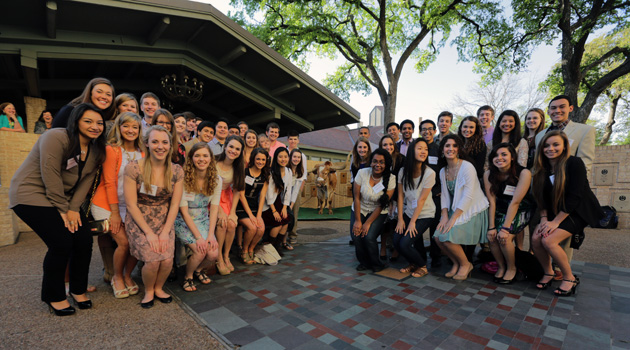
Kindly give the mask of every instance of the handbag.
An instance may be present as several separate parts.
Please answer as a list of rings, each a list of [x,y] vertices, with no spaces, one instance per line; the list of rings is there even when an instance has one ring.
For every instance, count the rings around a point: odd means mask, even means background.
[[[109,219],[99,220],[95,220],[90,213],[92,201],[95,194],[97,188],[100,183],[100,175],[102,167],[103,166],[99,166],[93,183],[92,190],[90,197],[83,202],[80,208],[80,210],[87,222],[87,227],[90,232],[95,236],[106,234],[111,232]]]
[[[278,264],[278,262],[281,258],[277,251],[272,244],[265,244],[257,249],[254,255],[254,259],[256,263],[261,264],[265,264],[273,266]]]

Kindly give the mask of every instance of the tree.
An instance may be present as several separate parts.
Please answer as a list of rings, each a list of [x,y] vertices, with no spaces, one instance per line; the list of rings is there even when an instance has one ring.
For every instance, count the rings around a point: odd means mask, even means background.
[[[593,82],[584,96],[580,105],[576,105],[571,117],[573,121],[584,123],[588,118],[599,96],[618,79],[630,72],[630,49],[627,44],[613,46],[592,57],[586,56],[586,46],[591,34],[599,30],[608,30],[612,36],[628,28],[630,2],[626,0],[512,0],[513,13],[510,21],[504,18],[496,18],[497,24],[493,26],[484,26],[478,23],[476,18],[466,18],[471,25],[462,28],[465,35],[459,37],[457,42],[461,59],[475,60],[478,71],[485,72],[490,79],[497,79],[506,71],[517,71],[526,67],[530,53],[538,45],[542,43],[550,44],[556,39],[560,39],[559,47],[563,92],[576,102],[580,88],[584,80],[611,58],[619,60],[621,64]]]
[[[540,107],[544,100],[545,94],[538,88],[539,82],[538,78],[532,77],[524,84],[519,76],[511,74],[506,74],[498,81],[490,83],[486,83],[482,81],[477,82],[470,87],[464,96],[457,94],[453,97],[450,110],[456,114],[475,115],[478,108],[483,105],[489,105],[493,107],[498,114],[507,109],[511,109],[517,111],[523,118],[526,111],[534,107]]]
[[[608,118],[599,144],[604,145],[608,143],[613,133],[613,126],[616,122],[615,117],[620,102],[625,97],[630,96],[630,74],[626,74],[612,82],[600,95],[597,103],[606,107],[601,109],[608,109]],[[585,70],[585,68],[590,66],[608,52],[616,47],[630,47],[630,27],[618,31],[602,35],[594,39],[585,46],[584,61],[583,59],[581,70]],[[579,88],[577,102],[585,99],[589,92],[598,81],[624,63],[620,56],[613,55],[604,60],[599,64],[588,71],[588,73],[581,82]],[[549,90],[550,95],[556,95],[563,92],[562,68],[559,63],[552,69],[547,78],[541,85]]]
[[[489,0],[427,0],[423,1],[395,0],[364,1],[360,0],[296,0],[292,1],[274,0],[232,0],[231,5],[240,9],[235,13],[229,13],[234,19],[279,53],[295,62],[304,64],[307,53],[314,53],[322,57],[335,58],[342,57],[345,62],[324,80],[325,85],[338,95],[347,100],[351,90],[370,94],[372,86],[377,91],[384,107],[385,125],[395,119],[398,83],[404,66],[410,59],[415,61],[416,71],[423,72],[436,58],[440,49],[448,40],[453,29],[459,25],[469,26],[464,17],[495,18],[501,10],[497,3]]]

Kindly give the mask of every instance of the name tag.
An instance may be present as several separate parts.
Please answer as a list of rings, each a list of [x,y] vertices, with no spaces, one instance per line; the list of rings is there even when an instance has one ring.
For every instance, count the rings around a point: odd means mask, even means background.
[[[413,209],[417,208],[418,204],[417,199],[413,199],[415,200],[412,200],[411,204],[411,208]]]
[[[383,182],[380,182],[374,186],[373,189],[373,190],[375,194],[380,192],[384,190],[385,187],[384,186],[382,183]]]
[[[514,186],[507,185],[505,189],[503,194],[506,195],[513,196],[515,192],[516,187]]]
[[[246,184],[251,186],[252,185],[254,184],[255,180],[254,178],[250,176],[246,176],[245,181]]]
[[[552,185],[554,184],[555,176],[556,175],[550,175],[549,179],[550,179]]]
[[[438,162],[438,157],[436,156],[430,156],[428,157],[429,161],[429,164],[434,165],[436,165]]]
[[[145,187],[144,183],[142,183],[140,188],[140,192],[141,194],[145,194],[151,196],[155,196],[157,193],[157,186],[155,185],[151,185],[150,188],[150,192],[145,191]]]
[[[184,192],[183,196],[183,200],[188,201],[194,201],[195,195],[195,193],[185,192]]]
[[[68,170],[78,165],[77,160],[74,158],[70,158],[72,159],[68,159],[67,164],[66,170]]]
[[[573,139],[568,139],[570,147],[571,145],[572,147],[572,145],[574,141]]]

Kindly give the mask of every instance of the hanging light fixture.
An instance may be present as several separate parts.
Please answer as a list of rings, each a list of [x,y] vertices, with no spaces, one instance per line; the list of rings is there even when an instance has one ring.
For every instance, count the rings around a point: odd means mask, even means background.
[[[161,81],[162,90],[168,99],[188,103],[198,102],[203,96],[203,91],[204,83],[196,78],[190,79],[188,75],[184,74],[182,70],[179,75],[174,74],[162,76]]]

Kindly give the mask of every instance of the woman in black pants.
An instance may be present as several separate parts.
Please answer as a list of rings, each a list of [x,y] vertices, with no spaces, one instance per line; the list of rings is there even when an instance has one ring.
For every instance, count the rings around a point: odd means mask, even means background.
[[[66,267],[70,263],[70,291],[75,302],[82,309],[90,308],[92,304],[85,294],[88,280],[88,273],[92,250],[92,235],[79,213],[80,206],[90,191],[98,168],[105,158],[105,138],[103,134],[104,124],[100,109],[88,103],[78,105],[73,110],[66,128],[51,129],[40,137],[24,162],[12,178],[9,194],[10,200],[10,207],[44,242],[48,248],[43,265],[42,300],[49,305],[50,311],[59,316],[71,315],[76,311],[67,300],[64,283]]]

